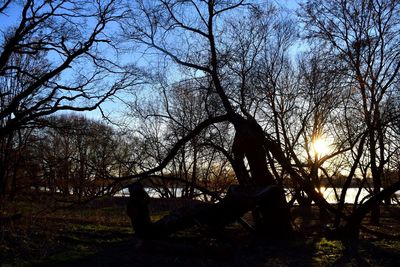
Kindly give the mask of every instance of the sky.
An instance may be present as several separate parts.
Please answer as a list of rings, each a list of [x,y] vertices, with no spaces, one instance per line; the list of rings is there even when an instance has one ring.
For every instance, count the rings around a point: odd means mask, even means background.
[[[19,10],[13,5],[8,9],[7,9],[5,14],[0,14],[0,34],[4,36],[5,30],[9,27],[16,24],[20,16],[18,12]],[[120,101],[116,98],[107,101],[102,105],[102,109],[104,112],[104,114],[118,117],[121,116],[124,111],[124,108]],[[293,10],[298,7],[299,0],[287,0],[281,1],[275,0],[275,3],[283,7],[288,9]],[[88,117],[96,119],[100,119],[102,117],[102,113],[98,109],[93,111],[83,113]],[[144,59],[136,60],[138,59],[133,59],[133,61],[139,61],[143,64],[147,64],[145,61],[143,62]],[[126,99],[127,95],[121,95],[121,97]],[[259,3],[265,2],[267,1],[260,0]]]

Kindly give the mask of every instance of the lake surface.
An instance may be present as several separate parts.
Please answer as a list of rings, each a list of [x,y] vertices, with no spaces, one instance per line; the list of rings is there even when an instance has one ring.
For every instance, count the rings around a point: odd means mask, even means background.
[[[356,200],[357,194],[359,194],[357,203],[364,202],[365,202],[370,195],[370,191],[367,190],[363,188],[364,189],[359,190],[359,188],[348,188],[346,192],[345,201],[345,203],[353,204]],[[324,198],[326,199],[328,203],[332,203],[333,204],[338,202],[335,192],[334,188],[323,188],[323,186],[320,190],[323,194]],[[343,189],[337,187],[336,192],[339,199],[342,190]],[[396,198],[400,199],[400,192],[396,193]]]
[[[356,198],[359,193],[358,199],[358,204],[361,201],[365,202],[370,195],[370,192],[364,188],[359,192],[359,188],[348,188],[346,193],[345,202],[349,204],[354,204]],[[324,198],[326,199],[328,203],[334,204],[338,202],[335,192],[335,188],[326,188],[322,187],[320,190],[323,194]],[[162,196],[155,189],[151,188],[145,188],[146,192],[148,193],[150,197],[155,198],[159,198]],[[129,196],[128,189],[125,189],[116,194],[118,196]],[[182,188],[175,188],[177,197],[181,197],[183,190]],[[336,192],[339,198],[342,190],[341,188],[336,188]],[[400,190],[395,195],[398,200],[400,200]],[[291,195],[288,193],[287,198],[288,202],[291,198]],[[398,204],[398,202],[392,200],[392,204]],[[201,196],[197,198],[200,200],[203,198]],[[196,192],[200,193],[199,191]]]

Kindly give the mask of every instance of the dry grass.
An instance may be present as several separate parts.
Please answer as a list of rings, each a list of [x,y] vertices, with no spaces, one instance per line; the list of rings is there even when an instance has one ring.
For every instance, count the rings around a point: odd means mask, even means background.
[[[309,215],[298,209],[293,211],[295,224],[303,234],[291,240],[279,241],[267,241],[236,224],[230,226],[216,236],[210,235],[203,229],[198,227],[182,231],[164,240],[141,240],[134,238],[128,217],[125,214],[125,199],[105,199],[93,202],[87,205],[77,206],[64,210],[58,210],[52,213],[37,213],[45,207],[32,202],[20,201],[18,209],[24,212],[22,218],[12,223],[0,225],[0,266],[192,266],[360,266],[400,266],[400,240],[376,238],[371,232],[363,232],[361,241],[344,241],[326,240],[321,232],[321,223],[315,210]],[[393,207],[384,211],[381,226],[366,225],[372,230],[392,234],[400,234],[400,207]],[[173,209],[192,203],[192,201],[168,200],[152,200],[150,207],[153,220],[157,220]],[[250,223],[251,216],[245,216]]]

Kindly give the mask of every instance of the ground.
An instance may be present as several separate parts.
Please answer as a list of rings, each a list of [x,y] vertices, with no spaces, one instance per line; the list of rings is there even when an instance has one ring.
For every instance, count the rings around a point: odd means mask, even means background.
[[[0,225],[0,266],[188,266],[192,267],[199,266],[400,266],[400,239],[390,237],[400,233],[400,207],[393,207],[385,210],[381,226],[367,226],[375,231],[384,232],[389,236],[376,238],[370,231],[362,233],[361,241],[340,241],[327,239],[321,231],[321,225],[316,212],[309,214],[297,208],[292,213],[299,234],[288,240],[270,241],[237,224],[231,225],[221,232],[213,233],[200,226],[177,233],[167,238],[156,240],[142,240],[135,237],[125,212],[126,199],[118,198],[99,201],[67,210],[59,210],[49,214],[45,212],[37,214],[38,207],[29,202],[25,202],[20,209],[24,209],[24,215],[16,221]],[[171,200],[152,200],[151,204],[152,220],[156,220],[167,214],[168,210],[189,204],[191,201]],[[37,211],[30,215],[29,211]]]

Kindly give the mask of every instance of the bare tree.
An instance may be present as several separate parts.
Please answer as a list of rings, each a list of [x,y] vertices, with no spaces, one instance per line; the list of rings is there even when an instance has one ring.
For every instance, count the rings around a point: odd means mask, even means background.
[[[82,116],[72,115],[67,116],[54,116],[49,119],[49,123],[47,127],[36,131],[37,141],[30,144],[36,151],[33,155],[39,162],[41,175],[32,180],[31,184],[44,190],[52,193],[55,200],[59,199],[65,201],[78,202],[82,202],[97,196],[101,196],[105,194],[115,193],[119,188],[110,186],[113,182],[107,179],[110,175],[118,170],[118,163],[117,152],[119,147],[116,135],[112,128],[97,121],[91,120]]]
[[[340,206],[338,210],[328,203],[316,189],[320,185],[319,170],[330,180],[335,175],[327,171],[325,162],[349,159],[353,161],[346,166],[351,171],[344,184],[347,189],[357,171],[362,169],[373,173],[375,196],[366,202],[350,216],[349,223],[353,235],[358,232],[360,219],[385,196],[396,189],[397,183],[380,193],[379,176],[383,174],[382,168],[396,149],[389,152],[385,146],[386,130],[392,122],[383,119],[383,105],[388,97],[388,91],[393,92],[398,74],[398,64],[397,17],[393,15],[399,7],[393,2],[369,4],[364,1],[358,4],[339,2],[318,4],[310,2],[304,5],[302,18],[311,38],[318,37],[321,54],[308,58],[309,62],[302,65],[303,70],[296,73],[288,57],[290,44],[294,32],[274,5],[258,5],[250,1],[137,1],[131,5],[131,17],[123,23],[123,29],[129,44],[142,49],[143,53],[157,57],[155,68],[162,66],[165,78],[172,84],[177,81],[190,81],[183,84],[185,92],[204,90],[206,98],[203,115],[208,115],[185,125],[166,107],[161,117],[173,125],[176,132],[175,138],[166,146],[160,161],[142,172],[122,177],[127,180],[151,175],[167,170],[181,153],[187,153],[191,143],[212,127],[218,128],[222,123],[228,123],[231,128],[232,143],[230,149],[220,149],[221,153],[228,159],[239,183],[246,188],[283,184],[284,178],[289,177],[292,184],[307,194],[321,209],[331,211],[339,218],[347,218]],[[261,214],[259,224],[271,234],[271,229],[276,229],[275,234],[285,232],[289,227],[286,204],[282,193],[274,202],[281,208],[271,220],[266,219],[271,212],[271,207],[261,207],[254,215]],[[310,150],[315,139],[324,134],[335,136],[334,150],[323,156]],[[296,76],[300,86],[290,82],[290,76]],[[169,94],[163,94],[166,104],[172,103]],[[356,16],[344,7],[356,10],[360,7]],[[338,198],[344,204],[345,189]],[[366,21],[374,26],[364,31]],[[371,165],[362,165],[367,158],[371,159]],[[173,86],[162,87],[164,91],[173,90]],[[369,148],[366,154],[363,148],[365,143]],[[307,153],[305,159],[301,154],[303,150]],[[183,112],[183,121],[188,118]],[[338,63],[329,65],[330,60]],[[348,28],[341,27],[341,23],[345,24]],[[381,24],[385,18],[389,22]],[[391,42],[382,41],[385,37]],[[188,154],[181,154],[183,159]]]
[[[383,115],[385,102],[394,92],[400,69],[400,53],[399,36],[400,26],[398,13],[400,8],[398,1],[374,1],[310,1],[302,5],[300,16],[303,20],[309,37],[316,42],[318,46],[322,47],[326,46],[330,48],[329,52],[334,56],[336,62],[347,69],[347,77],[345,81],[352,87],[352,98],[359,102],[357,110],[361,115],[364,123],[362,131],[366,131],[365,145],[369,148],[365,152],[368,157],[367,165],[372,177],[374,194],[380,195],[384,167],[391,155],[387,148],[388,138],[386,131],[388,124]],[[379,206],[373,210],[372,219],[375,223],[379,221]]]
[[[118,91],[134,83],[136,76],[129,70],[129,78],[127,72],[110,60],[116,51],[113,46],[110,36],[113,23],[122,16],[118,1],[113,0],[101,1],[78,1],[72,0],[50,1],[30,1],[4,1],[0,7],[0,20],[6,20],[10,17],[16,18],[10,23],[2,24],[0,43],[0,136],[2,140],[13,138],[14,134],[21,129],[37,125],[46,116],[62,110],[86,111],[96,109],[108,98],[112,96]],[[0,179],[0,191],[3,196],[6,190],[7,178],[2,175]]]
[[[268,49],[265,40],[265,36],[250,42],[252,38],[243,41],[251,48],[251,54],[238,54],[245,50],[242,45],[235,43],[239,38],[232,41],[228,32],[239,30],[229,26],[230,14],[245,22],[254,20],[254,27],[258,27],[259,32],[268,31],[269,19],[275,17],[274,8],[265,10],[259,6],[242,1],[137,1],[132,6],[132,17],[124,26],[126,36],[136,44],[142,45],[146,49],[164,56],[168,65],[178,64],[175,70],[182,70],[183,79],[188,75],[200,78],[209,83],[202,86],[207,90],[206,95],[212,95],[217,96],[221,107],[216,114],[208,114],[208,117],[190,127],[186,133],[169,148],[168,152],[160,164],[143,173],[124,177],[126,179],[132,179],[136,177],[144,177],[163,170],[177,154],[183,146],[195,138],[202,132],[212,125],[223,122],[229,122],[234,130],[234,135],[232,147],[232,167],[240,184],[245,187],[264,187],[276,184],[276,178],[271,170],[270,161],[275,161],[320,205],[334,212],[334,208],[328,204],[302,176],[306,174],[294,168],[292,163],[274,136],[264,131],[259,122],[257,114],[251,113],[251,104],[247,95],[251,95],[248,79],[261,49]],[[273,208],[270,204],[262,207],[255,212],[260,227],[269,234],[277,236],[290,232],[290,222],[286,205],[282,190],[280,194],[275,196]],[[259,46],[258,41],[265,45]],[[254,28],[253,33],[258,33]]]

